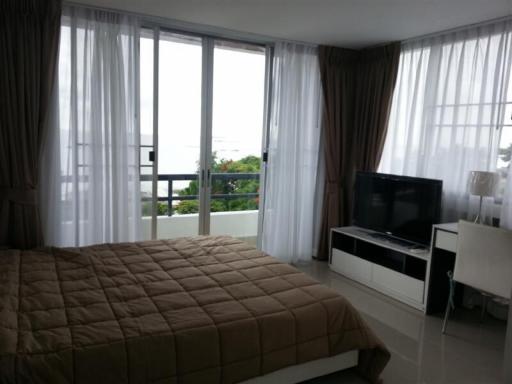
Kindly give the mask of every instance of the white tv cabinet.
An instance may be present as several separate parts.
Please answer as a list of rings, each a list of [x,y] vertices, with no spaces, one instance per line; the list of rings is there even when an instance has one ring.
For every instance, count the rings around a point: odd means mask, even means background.
[[[408,245],[398,244],[390,240],[374,237],[379,233],[365,229],[352,226],[331,229],[330,240],[330,251],[329,266],[334,271],[422,311],[425,311],[428,291],[428,278],[430,271],[430,252],[429,248],[415,249]]]

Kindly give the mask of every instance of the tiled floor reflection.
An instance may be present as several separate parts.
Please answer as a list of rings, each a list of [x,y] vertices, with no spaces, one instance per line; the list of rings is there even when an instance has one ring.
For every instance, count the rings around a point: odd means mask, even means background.
[[[442,315],[435,316],[425,316],[421,313],[374,291],[330,271],[326,262],[314,262],[309,265],[298,268],[347,297],[362,314],[372,328],[391,351],[392,357],[382,376],[384,384],[420,383],[425,384],[435,383],[458,384],[489,384],[502,383],[503,353],[506,326],[505,322],[488,317],[480,324],[478,309],[471,311],[457,308],[449,323],[447,336],[441,334]],[[364,383],[354,372],[346,371],[309,381],[308,384],[338,383]]]

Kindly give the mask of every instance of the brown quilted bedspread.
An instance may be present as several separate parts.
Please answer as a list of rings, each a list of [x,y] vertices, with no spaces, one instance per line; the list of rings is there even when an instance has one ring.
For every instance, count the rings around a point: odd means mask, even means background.
[[[0,383],[200,383],[233,383],[274,371],[284,367],[356,349],[360,349],[359,370],[374,382],[389,359],[389,353],[346,299],[287,264],[282,263],[238,240],[228,237],[195,237],[163,241],[101,245],[69,249],[51,248],[33,251],[0,250]]]

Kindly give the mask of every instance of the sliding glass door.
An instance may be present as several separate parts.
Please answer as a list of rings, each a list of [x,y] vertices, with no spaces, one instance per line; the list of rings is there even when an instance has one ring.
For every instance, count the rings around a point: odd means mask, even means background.
[[[199,222],[199,203],[200,191],[199,184],[202,126],[201,112],[202,106],[202,39],[163,31],[157,30],[144,30],[140,42],[140,85],[141,179],[143,238],[148,239],[197,235]]]
[[[159,35],[158,98],[158,142],[157,155],[158,203],[157,238],[164,238],[195,235],[198,233],[199,185],[199,169],[201,141],[202,71],[202,43],[201,39],[161,31]]]
[[[210,201],[210,234],[230,235],[241,238],[255,245],[257,239],[260,184],[260,173],[262,146],[265,90],[265,47],[224,41],[215,41],[213,53],[213,98],[211,154],[210,162],[212,171]]]
[[[265,47],[174,33],[155,28],[144,30],[140,43],[140,86],[141,174],[143,235],[145,239],[170,238],[203,234],[222,234],[231,235],[255,243],[258,235],[259,189],[263,135],[266,68]]]

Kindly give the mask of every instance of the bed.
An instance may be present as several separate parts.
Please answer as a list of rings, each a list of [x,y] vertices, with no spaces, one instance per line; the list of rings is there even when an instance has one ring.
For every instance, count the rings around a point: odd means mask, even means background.
[[[371,382],[376,382],[391,355],[345,298],[287,264],[282,263],[239,240],[224,236],[199,236],[168,240],[98,245],[78,248],[44,248],[28,251],[0,250],[0,383],[225,383],[246,382],[250,383],[294,381],[297,377],[306,378],[306,373],[325,374],[337,367],[344,368],[352,365]]]

